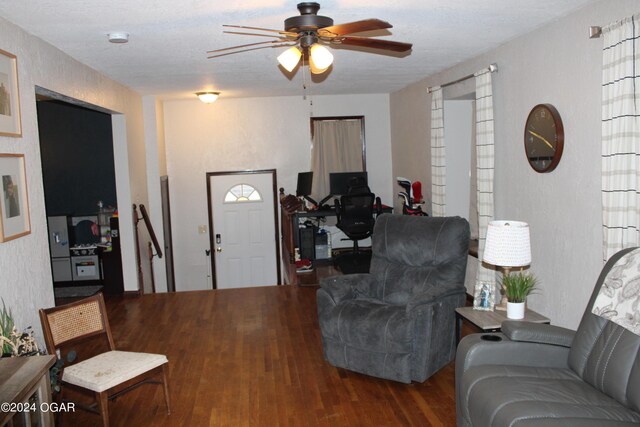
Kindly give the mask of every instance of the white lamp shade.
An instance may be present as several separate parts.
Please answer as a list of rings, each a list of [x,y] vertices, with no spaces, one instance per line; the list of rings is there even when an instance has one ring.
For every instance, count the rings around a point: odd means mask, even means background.
[[[325,47],[317,43],[312,45],[310,49],[310,66],[312,73],[317,74],[323,73],[325,71],[330,67],[333,62],[333,56],[329,50]]]
[[[489,264],[502,267],[521,267],[530,265],[531,261],[530,236],[529,227],[527,223],[518,221],[491,221],[488,225],[483,257],[483,261]]]
[[[302,54],[298,47],[295,46],[288,49],[278,56],[277,59],[281,66],[290,72],[294,69],[300,60]]]
[[[196,94],[201,101],[208,104],[215,102],[218,99],[220,92],[197,92]]]

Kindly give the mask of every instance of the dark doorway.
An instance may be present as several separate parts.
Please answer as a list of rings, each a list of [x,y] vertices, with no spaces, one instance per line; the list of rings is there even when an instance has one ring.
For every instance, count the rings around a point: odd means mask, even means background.
[[[45,203],[48,220],[54,291],[57,298],[84,297],[101,290],[109,294],[120,294],[124,292],[120,249],[113,145],[112,118],[110,114],[59,100],[38,97],[37,107]]]

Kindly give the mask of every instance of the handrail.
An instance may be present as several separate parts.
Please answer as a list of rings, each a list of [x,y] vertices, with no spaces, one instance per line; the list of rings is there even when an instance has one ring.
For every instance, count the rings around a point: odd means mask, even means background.
[[[139,206],[141,214],[149,234],[153,243],[154,249],[155,247],[157,257],[162,259],[162,251],[149,218],[148,214],[144,205],[140,204]]]

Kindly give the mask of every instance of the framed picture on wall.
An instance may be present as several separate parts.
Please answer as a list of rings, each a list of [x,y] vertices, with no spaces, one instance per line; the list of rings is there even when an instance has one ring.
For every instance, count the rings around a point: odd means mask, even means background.
[[[0,242],[4,242],[18,238],[31,233],[26,177],[25,157],[21,154],[0,154]]]
[[[18,84],[17,61],[16,56],[7,52],[0,50],[0,135],[4,136],[17,137],[21,137],[21,122],[19,92]]]

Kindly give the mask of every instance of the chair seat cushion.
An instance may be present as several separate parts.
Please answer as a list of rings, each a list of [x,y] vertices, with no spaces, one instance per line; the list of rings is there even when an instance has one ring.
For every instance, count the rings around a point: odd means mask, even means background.
[[[405,306],[390,305],[371,299],[356,299],[344,303],[337,306],[326,320],[323,329],[330,338],[354,348],[382,353],[411,353],[413,341],[413,320],[407,315]]]
[[[63,381],[72,384],[97,392],[102,392],[168,362],[166,355],[119,351],[109,351],[65,368],[63,372]]]
[[[470,368],[464,375],[460,387],[459,404],[469,412],[464,415],[473,426],[493,426],[532,425],[541,426],[554,425],[571,426],[594,425],[607,425],[612,420],[622,423],[640,423],[640,415],[625,407],[586,383],[571,370],[565,369],[544,368],[498,365],[484,365]]]

